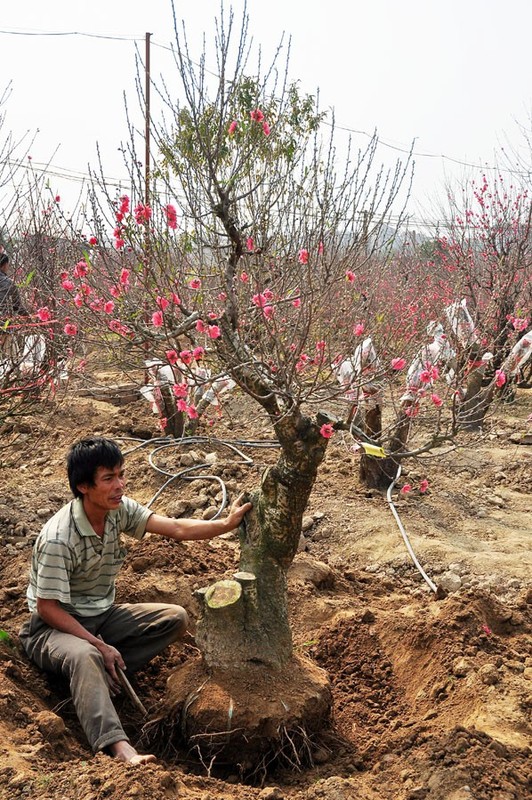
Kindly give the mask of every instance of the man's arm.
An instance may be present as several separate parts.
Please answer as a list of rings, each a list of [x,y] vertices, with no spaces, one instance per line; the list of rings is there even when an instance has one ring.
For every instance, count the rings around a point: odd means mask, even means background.
[[[99,650],[103,657],[106,669],[116,684],[120,685],[119,678],[116,672],[115,663],[122,669],[125,669],[125,664],[118,650],[92,634],[86,629],[54,599],[46,599],[37,597],[37,612],[43,621],[51,627],[68,634],[76,636],[87,641]]]
[[[193,540],[206,540],[231,531],[237,527],[246,513],[252,508],[252,504],[248,502],[240,504],[243,495],[240,495],[231,505],[229,513],[226,517],[215,520],[201,520],[185,518],[176,519],[154,514],[150,516],[146,525],[146,532],[155,533],[178,541]]]

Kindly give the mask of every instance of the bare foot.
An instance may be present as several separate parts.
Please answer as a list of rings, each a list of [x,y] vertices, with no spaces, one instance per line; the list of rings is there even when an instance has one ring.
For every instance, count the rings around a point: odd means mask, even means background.
[[[156,757],[152,754],[140,755],[127,741],[123,740],[115,743],[109,746],[109,749],[113,757],[114,757],[121,761],[135,765],[152,762],[156,761]]]

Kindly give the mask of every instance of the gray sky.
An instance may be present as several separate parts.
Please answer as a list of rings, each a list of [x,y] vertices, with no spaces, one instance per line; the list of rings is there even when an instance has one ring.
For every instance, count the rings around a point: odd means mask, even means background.
[[[292,36],[291,77],[300,80],[303,90],[313,93],[319,87],[322,106],[335,108],[337,125],[355,130],[355,144],[363,145],[375,127],[382,141],[381,158],[392,160],[415,139],[416,173],[413,195],[418,204],[427,207],[434,196],[443,194],[444,179],[463,180],[472,170],[454,162],[494,165],[495,152],[506,139],[520,143],[516,121],[529,126],[532,101],[529,36],[532,29],[532,3],[528,0],[368,0],[249,0],[248,7],[254,41],[270,55],[284,30]],[[135,108],[135,37],[143,55],[145,31],[153,33],[152,76],[171,74],[171,58],[166,48],[173,39],[170,0],[17,0],[0,0],[1,89],[12,81],[12,92],[7,105],[7,128],[18,136],[38,128],[40,133],[31,151],[35,163],[47,161],[52,155],[55,168],[84,172],[94,159],[96,140],[102,147],[106,174],[118,178],[125,174],[116,148],[126,137],[123,92],[129,95],[131,108]],[[184,19],[193,41],[198,41],[201,30],[213,31],[212,21],[219,10],[219,0],[176,0],[177,17]],[[64,33],[73,31],[120,38],[26,35],[30,33]],[[56,178],[57,191],[67,195],[76,186]],[[237,11],[243,4],[238,0],[232,4]]]

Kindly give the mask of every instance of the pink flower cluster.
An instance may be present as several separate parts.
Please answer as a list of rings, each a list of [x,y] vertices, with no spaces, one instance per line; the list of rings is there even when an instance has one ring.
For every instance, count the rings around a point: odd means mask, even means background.
[[[265,136],[269,136],[271,132],[271,128],[266,120],[263,112],[258,108],[250,111],[250,117],[252,121],[257,123],[262,126],[263,133]],[[238,121],[234,119],[229,123],[228,130],[228,135],[232,137],[235,135],[238,130]]]

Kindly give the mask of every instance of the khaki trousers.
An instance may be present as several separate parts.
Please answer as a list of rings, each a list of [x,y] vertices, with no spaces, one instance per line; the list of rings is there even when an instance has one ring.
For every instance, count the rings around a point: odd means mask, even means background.
[[[22,628],[19,635],[22,644],[28,655],[41,669],[62,675],[70,681],[70,690],[76,713],[91,746],[95,752],[119,741],[129,740],[122,727],[109,692],[109,685],[103,659],[99,651],[88,642],[73,635],[64,633],[47,625],[35,612]],[[125,662],[128,674],[137,670],[185,633],[188,621],[187,613],[180,605],[150,604],[113,605],[106,613],[91,617],[73,616],[89,631],[96,636],[101,636],[105,643],[117,648]]]

